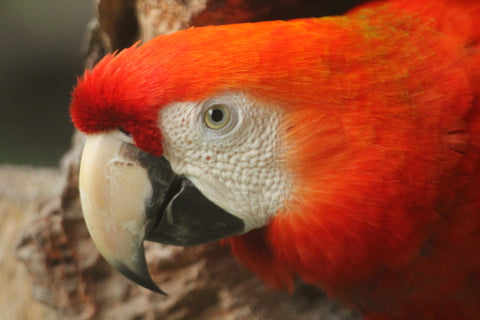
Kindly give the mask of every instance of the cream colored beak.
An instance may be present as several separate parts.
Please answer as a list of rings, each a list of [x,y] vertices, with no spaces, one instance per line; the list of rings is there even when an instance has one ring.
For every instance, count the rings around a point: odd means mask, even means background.
[[[88,230],[96,246],[105,259],[113,266],[130,279],[156,292],[161,292],[150,277],[146,263],[143,244],[145,236],[146,216],[146,205],[152,198],[153,190],[146,170],[135,156],[136,147],[130,143],[122,140],[117,131],[110,133],[91,135],[87,137],[81,161],[79,180],[79,188],[82,208]]]
[[[86,141],[80,166],[79,187],[82,208],[87,227],[96,246],[105,259],[125,276],[137,283],[155,292],[163,293],[153,281],[148,271],[143,244],[144,240],[168,244],[186,246],[209,242],[245,232],[245,225],[242,220],[230,214],[205,197],[190,180],[173,172],[166,158],[152,155],[139,149],[123,134],[118,131],[103,134],[89,135]]]

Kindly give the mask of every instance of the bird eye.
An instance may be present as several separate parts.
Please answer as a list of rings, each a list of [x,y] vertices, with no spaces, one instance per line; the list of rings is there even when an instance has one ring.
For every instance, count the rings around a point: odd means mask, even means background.
[[[228,109],[225,105],[218,104],[213,105],[205,111],[204,120],[205,124],[210,128],[215,130],[220,129],[224,127],[229,123],[230,119],[230,113]]]

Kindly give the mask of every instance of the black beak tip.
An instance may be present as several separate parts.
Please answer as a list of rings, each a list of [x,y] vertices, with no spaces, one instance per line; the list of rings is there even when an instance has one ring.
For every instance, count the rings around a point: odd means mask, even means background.
[[[167,295],[166,293],[157,286],[151,277],[148,273],[145,275],[141,275],[134,272],[124,265],[120,263],[117,263],[113,266],[126,277],[137,284],[138,284],[156,293],[162,294],[163,295]]]

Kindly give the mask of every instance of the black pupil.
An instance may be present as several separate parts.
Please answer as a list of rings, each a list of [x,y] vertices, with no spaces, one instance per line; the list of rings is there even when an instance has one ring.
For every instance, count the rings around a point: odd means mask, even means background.
[[[210,114],[212,121],[217,122],[221,122],[223,120],[224,116],[224,114],[222,110],[220,109],[215,108],[215,109],[210,110]]]

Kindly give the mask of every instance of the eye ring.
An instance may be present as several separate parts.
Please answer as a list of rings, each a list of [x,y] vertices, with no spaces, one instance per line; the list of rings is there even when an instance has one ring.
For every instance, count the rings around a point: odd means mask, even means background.
[[[206,109],[204,115],[204,121],[207,126],[211,129],[217,130],[225,127],[229,123],[231,118],[229,109],[223,104],[215,104]]]

